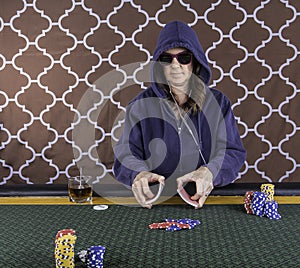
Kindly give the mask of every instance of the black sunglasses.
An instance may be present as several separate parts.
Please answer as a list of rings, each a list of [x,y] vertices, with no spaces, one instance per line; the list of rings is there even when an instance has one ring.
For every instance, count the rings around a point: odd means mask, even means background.
[[[189,64],[191,62],[192,58],[192,54],[189,52],[184,51],[177,54],[173,54],[167,53],[165,52],[160,55],[158,59],[159,61],[162,65],[170,65],[172,62],[174,57],[175,58],[176,58],[179,63],[185,65]]]

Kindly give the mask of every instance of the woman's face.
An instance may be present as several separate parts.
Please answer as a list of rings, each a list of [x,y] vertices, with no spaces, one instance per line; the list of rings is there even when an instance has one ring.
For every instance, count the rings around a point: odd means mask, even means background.
[[[164,74],[171,87],[174,88],[174,87],[186,93],[189,91],[188,86],[189,80],[192,74],[192,60],[187,64],[181,64],[176,57],[173,57],[171,64],[167,65],[163,65],[163,68]],[[165,52],[169,54],[175,55],[182,52],[187,51],[186,49],[182,48],[173,48],[166,51]]]

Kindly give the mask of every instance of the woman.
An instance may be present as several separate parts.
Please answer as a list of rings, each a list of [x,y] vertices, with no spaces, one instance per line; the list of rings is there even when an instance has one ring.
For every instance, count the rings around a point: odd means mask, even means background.
[[[211,73],[206,57],[195,32],[187,25],[179,21],[174,21],[166,25],[161,31],[153,57],[154,62],[151,68],[152,85],[142,92],[130,102],[127,108],[123,134],[114,149],[115,154],[114,173],[117,179],[123,183],[130,186],[139,204],[144,207],[151,208],[152,204],[146,202],[154,196],[148,185],[159,182],[163,184],[168,181],[175,182],[179,190],[187,183],[193,183],[195,188],[195,194],[191,197],[201,208],[214,186],[224,186],[234,181],[245,160],[246,153],[240,138],[229,100],[223,93],[208,86],[211,77]]]

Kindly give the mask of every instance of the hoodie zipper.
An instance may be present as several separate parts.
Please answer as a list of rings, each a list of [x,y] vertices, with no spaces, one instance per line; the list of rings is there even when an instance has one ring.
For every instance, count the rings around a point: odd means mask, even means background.
[[[202,150],[202,143],[201,136],[201,132],[199,129],[199,133],[200,137],[199,136],[200,141],[197,141],[197,140],[191,129],[185,119],[186,116],[188,116],[189,112],[186,113],[185,116],[182,115],[178,106],[179,105],[175,103],[175,107],[177,110],[179,114],[179,118],[178,120],[175,112],[169,103],[167,101],[168,108],[169,106],[171,111],[172,111],[174,119],[175,120],[177,125],[177,129],[178,135],[181,135],[181,133],[183,125],[185,125],[190,134],[193,139],[195,144],[198,149],[200,156],[204,164],[206,165],[207,163],[203,155]],[[198,122],[199,124],[200,127],[200,122]]]

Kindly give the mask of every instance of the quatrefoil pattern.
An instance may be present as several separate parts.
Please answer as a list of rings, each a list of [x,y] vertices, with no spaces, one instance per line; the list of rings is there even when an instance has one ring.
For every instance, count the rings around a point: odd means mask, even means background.
[[[146,87],[150,81],[148,70],[159,32],[166,23],[177,19],[187,23],[196,31],[205,50],[213,73],[211,85],[222,91],[230,98],[240,133],[247,151],[247,159],[236,182],[295,182],[300,180],[300,119],[299,115],[300,89],[299,63],[300,49],[299,29],[300,25],[300,3],[296,0],[266,0],[262,1],[214,0],[204,1],[170,0],[151,1],[131,0],[94,1],[90,0],[7,0],[1,1],[0,18],[0,184],[65,184],[67,178],[78,174],[80,167],[84,172],[94,174],[97,180],[110,180],[112,176],[113,153],[112,147],[117,141],[123,126],[125,108],[129,100]]]

